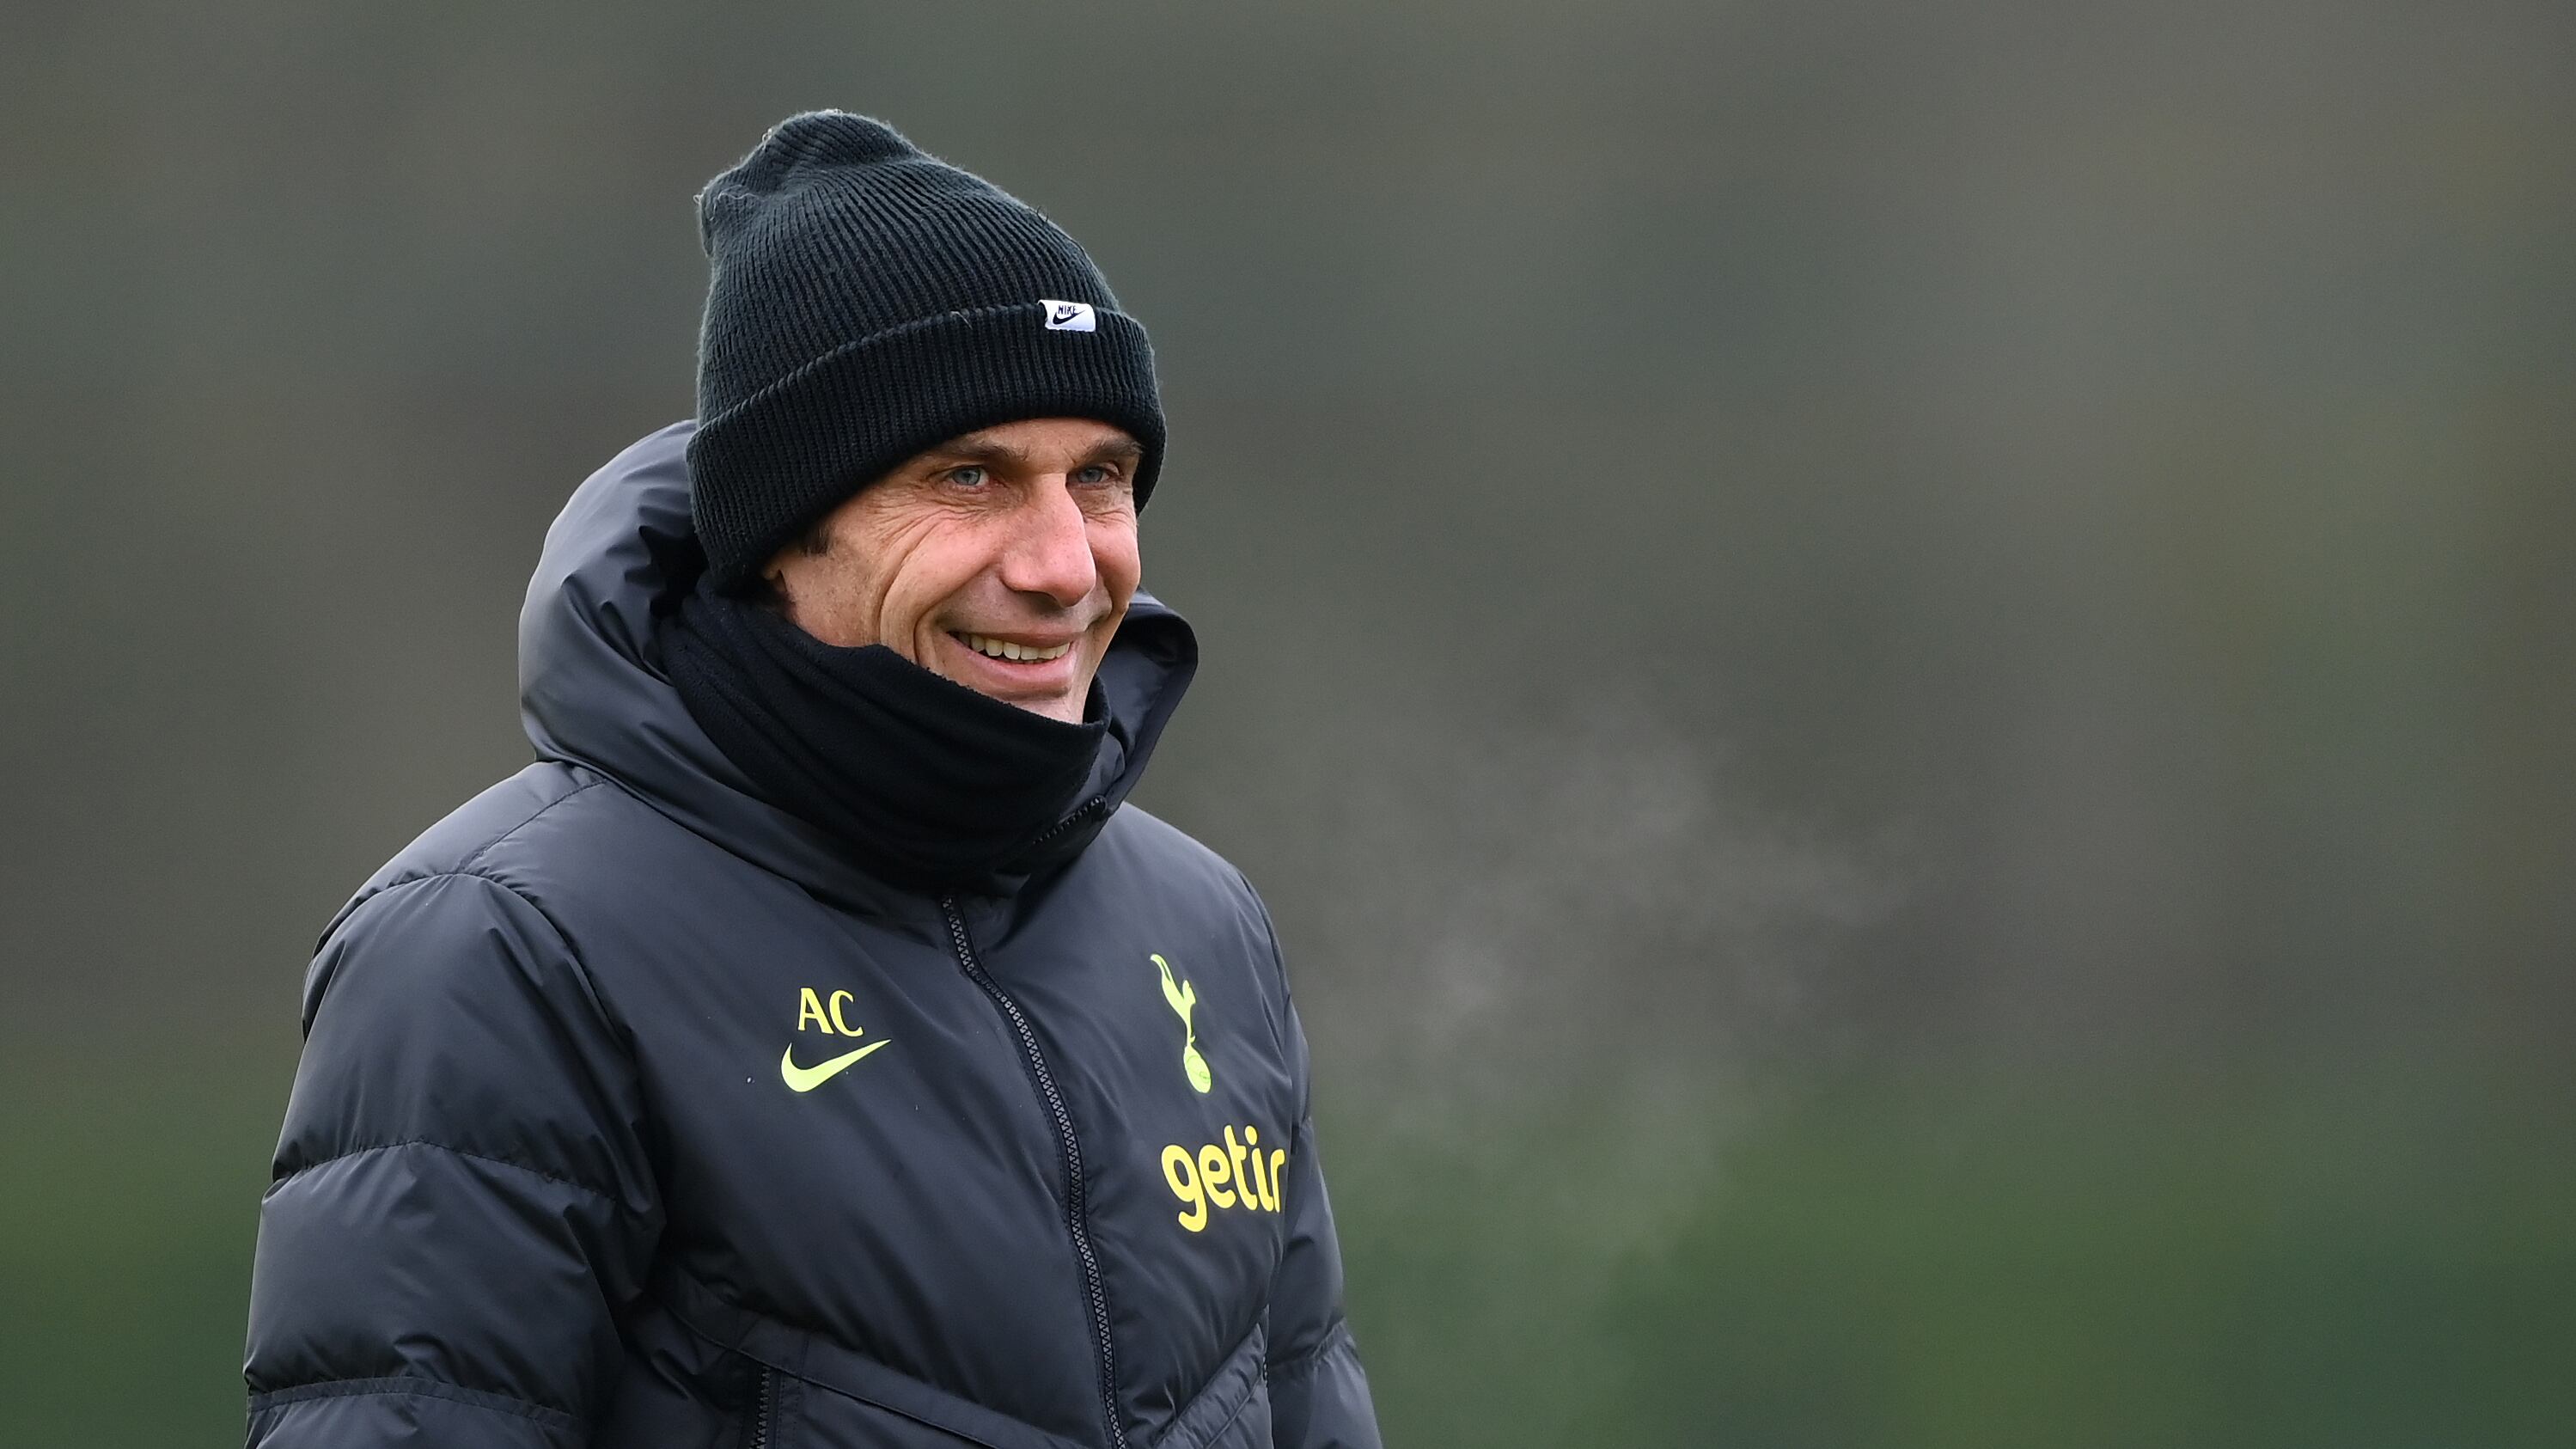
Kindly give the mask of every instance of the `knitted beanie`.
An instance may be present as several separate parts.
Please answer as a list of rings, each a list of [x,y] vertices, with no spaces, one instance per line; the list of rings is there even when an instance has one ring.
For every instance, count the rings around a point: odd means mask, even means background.
[[[880,121],[828,110],[788,118],[699,196],[701,235],[712,266],[698,361],[699,426],[686,448],[694,519],[715,587],[732,591],[754,581],[774,554],[828,512],[907,458],[952,437],[1013,420],[1060,416],[1091,418],[1126,430],[1145,450],[1133,486],[1141,507],[1157,477],[1166,438],[1146,332],[1123,312],[1086,252],[1050,220],[982,179],[929,157]]]

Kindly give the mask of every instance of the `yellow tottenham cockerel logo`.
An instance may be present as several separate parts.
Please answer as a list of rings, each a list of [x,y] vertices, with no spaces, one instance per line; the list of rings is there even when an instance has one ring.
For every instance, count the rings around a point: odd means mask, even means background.
[[[1212,1090],[1212,1076],[1209,1066],[1197,1048],[1192,1018],[1197,1002],[1193,985],[1186,981],[1177,981],[1168,962],[1158,953],[1149,957],[1160,971],[1162,995],[1184,1025],[1184,1041],[1181,1060],[1185,1073],[1194,1089],[1204,1095]]]

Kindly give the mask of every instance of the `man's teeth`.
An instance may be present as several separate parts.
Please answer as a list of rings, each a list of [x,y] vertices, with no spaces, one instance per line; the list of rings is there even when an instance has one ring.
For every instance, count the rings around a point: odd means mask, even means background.
[[[969,634],[962,636],[970,648],[987,656],[1012,661],[1041,662],[1060,658],[1070,650],[1070,643],[1046,647],[1027,646],[979,635]]]

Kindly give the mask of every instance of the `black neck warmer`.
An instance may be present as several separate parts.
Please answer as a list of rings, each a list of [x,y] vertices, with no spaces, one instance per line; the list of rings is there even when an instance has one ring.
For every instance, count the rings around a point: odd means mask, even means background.
[[[842,649],[816,640],[769,607],[713,593],[701,582],[659,629],[665,668],[689,712],[714,743],[775,804],[830,834],[869,873],[901,886],[930,890],[977,883],[1021,863],[1073,808],[1092,775],[1109,728],[1101,687],[1094,682],[1083,725],[1046,718],[938,677],[881,645]]]

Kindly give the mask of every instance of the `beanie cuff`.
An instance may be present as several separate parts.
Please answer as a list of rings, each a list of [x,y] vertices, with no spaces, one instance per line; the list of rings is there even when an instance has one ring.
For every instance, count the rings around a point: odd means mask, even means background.
[[[695,528],[708,556],[710,583],[728,592],[749,584],[776,553],[826,513],[910,457],[958,435],[1018,420],[1063,416],[1091,418],[1126,430],[1145,450],[1134,482],[1137,504],[1143,506],[1160,470],[1165,440],[1149,342],[1141,325],[1123,313],[1096,307],[1096,331],[1047,329],[1044,303],[1032,302],[943,314],[879,332],[833,349],[714,417],[702,419],[687,447]]]

